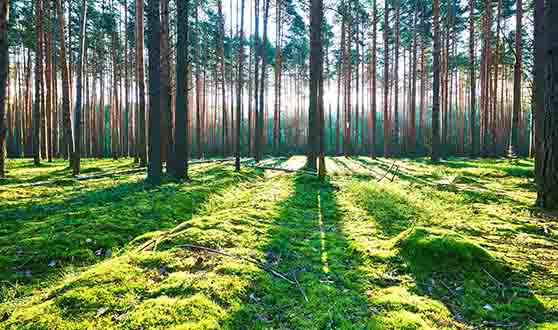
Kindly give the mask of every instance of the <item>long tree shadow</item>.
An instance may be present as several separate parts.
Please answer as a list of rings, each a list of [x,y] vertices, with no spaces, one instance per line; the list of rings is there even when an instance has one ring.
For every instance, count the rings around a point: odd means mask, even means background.
[[[23,162],[19,160],[8,169],[7,177],[0,179],[0,185],[5,186],[21,186],[39,184],[54,186],[72,183],[73,179],[72,170],[66,162],[58,160],[51,163],[44,162],[39,165],[35,165],[32,161]],[[130,160],[119,160],[116,165],[112,164],[107,161],[88,159],[82,159],[81,175],[97,173],[102,173],[126,169],[134,167],[134,163]],[[12,173],[18,170],[22,170],[27,168],[29,173],[24,172]]]
[[[445,229],[417,227],[412,219],[421,216],[422,210],[404,197],[384,190],[378,187],[367,187],[371,192],[364,191],[362,185],[350,192],[357,197],[357,203],[368,215],[380,235],[376,238],[378,242],[385,241],[385,236],[394,237],[390,247],[392,253],[375,254],[369,253],[370,261],[377,263],[377,268],[388,265],[394,278],[387,286],[381,288],[375,299],[370,300],[388,317],[393,309],[401,309],[411,312],[421,311],[428,315],[437,310],[441,313],[434,305],[429,309],[417,305],[409,295],[425,296],[432,300],[441,302],[451,314],[451,318],[473,326],[517,328],[525,326],[531,322],[542,322],[550,317],[545,308],[529,287],[529,274],[519,270],[496,257],[476,243],[475,237],[466,237]],[[403,287],[389,287],[396,283],[402,283],[404,278],[411,278],[412,282]],[[385,205],[393,205],[398,210],[391,210]],[[436,315],[431,315],[432,320],[436,320]]]
[[[265,249],[269,266],[273,267],[299,282],[300,288],[265,272],[259,273],[253,280],[245,304],[226,323],[226,328],[239,329],[362,329],[369,319],[369,310],[359,269],[359,256],[351,256],[349,244],[338,222],[340,218],[336,197],[336,188],[328,182],[323,183],[314,177],[299,175],[294,177],[293,194],[282,203],[280,215],[272,221],[273,226],[270,232],[272,239]]]
[[[478,181],[479,176],[465,173],[461,173],[451,182],[447,182],[436,172],[432,172],[415,175],[409,173],[402,169],[393,169],[390,163],[380,160],[371,161],[363,158],[356,159],[368,168],[379,168],[385,171],[390,171],[387,176],[396,178],[410,183],[417,186],[429,187],[435,190],[445,192],[452,192],[460,194],[465,200],[471,203],[524,203],[513,198],[502,191],[496,191],[489,188],[485,185]]]
[[[258,171],[252,170],[238,174],[220,165],[209,167],[194,175],[192,182],[181,184],[169,182],[157,188],[146,186],[143,181],[127,182],[97,190],[77,194],[61,200],[48,203],[19,205],[0,210],[0,252],[0,280],[11,282],[17,281],[27,283],[57,273],[60,268],[72,265],[79,266],[97,262],[106,257],[110,257],[115,249],[119,249],[136,237],[149,232],[171,228],[191,218],[202,205],[212,196],[242,181],[255,179],[258,175]]]

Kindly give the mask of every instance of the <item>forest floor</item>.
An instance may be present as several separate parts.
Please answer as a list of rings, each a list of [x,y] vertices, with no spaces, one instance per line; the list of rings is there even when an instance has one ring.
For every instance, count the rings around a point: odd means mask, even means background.
[[[327,158],[328,178],[323,182],[305,173],[288,173],[245,167],[236,174],[231,163],[191,165],[191,181],[179,184],[168,179],[159,187],[145,186],[143,173],[132,173],[81,181],[74,180],[62,160],[34,167],[31,160],[9,160],[8,178],[0,182],[0,329],[423,329],[558,329],[558,220],[535,210],[532,160],[482,160],[450,159],[435,164],[425,159],[399,160],[360,158]],[[83,160],[84,175],[130,169],[134,166],[131,159],[117,160]],[[270,165],[294,169],[302,167],[305,158],[299,156],[284,160],[269,160]]]

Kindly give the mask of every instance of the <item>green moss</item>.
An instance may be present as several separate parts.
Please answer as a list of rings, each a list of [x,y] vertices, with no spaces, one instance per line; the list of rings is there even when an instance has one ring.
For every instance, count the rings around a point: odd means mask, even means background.
[[[0,267],[9,271],[0,273],[0,329],[347,329],[488,329],[510,326],[523,329],[555,329],[558,310],[555,258],[555,220],[538,216],[529,209],[535,197],[529,177],[533,161],[448,159],[434,164],[426,159],[398,160],[399,171],[378,184],[371,170],[383,175],[393,160],[342,157],[326,160],[333,170],[338,169],[343,175],[332,175],[323,182],[312,176],[291,174],[266,175],[249,168],[235,174],[229,164],[192,166],[192,182],[178,183],[168,180],[158,188],[144,186],[142,173],[73,183],[65,163],[58,161],[34,168],[28,160],[8,161],[9,178],[1,184]],[[292,284],[239,258],[180,247],[184,243],[208,246],[230,254],[261,261],[296,282]],[[90,174],[133,167],[130,159],[116,162],[108,160],[84,160],[84,171]],[[292,157],[284,166],[304,165],[304,157]],[[23,186],[28,183],[48,181],[44,186]]]
[[[419,276],[423,277],[425,273],[429,273],[442,271],[461,272],[479,272],[483,269],[495,273],[500,274],[503,270],[486,250],[461,236],[449,231],[439,230],[433,230],[426,228],[418,227],[405,234],[397,244],[401,247],[401,252],[411,267]]]

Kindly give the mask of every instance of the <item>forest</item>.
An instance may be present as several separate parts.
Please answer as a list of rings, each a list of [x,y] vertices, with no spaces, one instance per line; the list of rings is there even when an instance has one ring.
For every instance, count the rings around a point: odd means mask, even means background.
[[[0,329],[362,329],[389,330],[558,329],[558,0],[0,0]]]

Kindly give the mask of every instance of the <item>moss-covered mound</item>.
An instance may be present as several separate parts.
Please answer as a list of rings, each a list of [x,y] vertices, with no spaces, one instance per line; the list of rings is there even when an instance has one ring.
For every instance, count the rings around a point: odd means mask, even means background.
[[[505,270],[485,249],[457,234],[449,231],[427,229],[427,228],[418,227],[413,229],[406,235],[402,236],[398,243],[401,253],[415,273],[420,276],[426,275],[433,272],[470,272],[487,271],[501,275]]]

